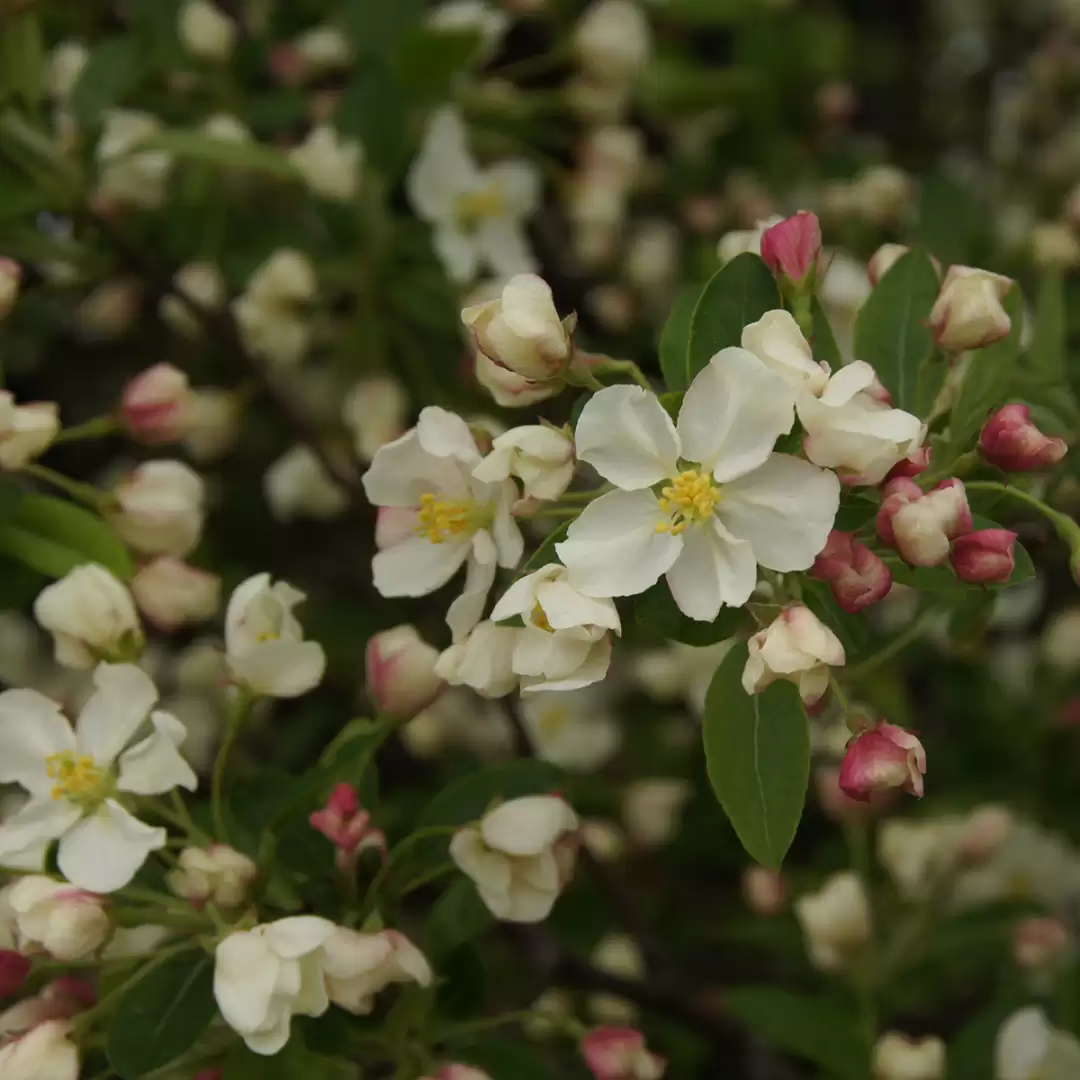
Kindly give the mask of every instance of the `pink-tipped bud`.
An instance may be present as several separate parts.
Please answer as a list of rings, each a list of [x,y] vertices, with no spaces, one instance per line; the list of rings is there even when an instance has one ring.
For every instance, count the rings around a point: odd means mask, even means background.
[[[971,531],[972,519],[964,485],[959,479],[953,478],[943,481],[925,495],[915,482],[906,478],[898,478],[888,482],[883,489],[883,501],[877,517],[877,529],[880,539],[895,550],[912,566],[929,567],[941,565],[947,560],[952,540]]]
[[[1015,817],[1006,807],[994,805],[985,805],[973,811],[964,826],[960,839],[959,855],[968,866],[981,866],[997,855],[1012,833],[1015,825]]]
[[[892,573],[880,557],[859,541],[850,533],[834,530],[830,535],[825,547],[815,560],[812,571],[815,577],[829,584],[840,606],[849,613],[856,613],[884,598],[892,587]]]
[[[121,411],[122,420],[133,438],[148,445],[161,444],[178,441],[186,435],[193,414],[191,409],[192,391],[186,374],[168,363],[159,363],[145,370],[128,383],[123,393]]]
[[[761,256],[777,277],[785,278],[795,284],[801,284],[815,272],[821,255],[822,241],[820,222],[814,212],[800,211],[795,215],[780,222],[763,233],[761,241]]]
[[[1011,320],[1002,302],[1013,285],[1012,279],[980,269],[956,265],[950,268],[928,320],[936,342],[942,348],[953,353],[985,347],[1007,336],[1011,329]]]
[[[0,999],[13,996],[22,990],[31,969],[31,962],[28,957],[14,950],[0,950]]]
[[[850,798],[866,802],[874,791],[900,788],[919,797],[924,793],[923,777],[926,770],[925,752],[919,739],[911,733],[887,722],[882,722],[876,727],[864,731],[848,744],[839,779],[839,787]]]
[[[22,271],[20,265],[10,258],[0,257],[0,319],[6,317],[14,305],[18,297],[21,285]]]
[[[1013,957],[1017,966],[1028,971],[1042,971],[1067,962],[1072,940],[1069,929],[1057,918],[1032,916],[1020,920],[1015,926],[1013,938]]]
[[[819,804],[826,817],[835,822],[841,823],[854,820],[864,820],[886,810],[891,802],[894,794],[891,789],[873,792],[869,802],[850,798],[841,788],[839,782],[841,769],[833,765],[822,765],[815,768],[813,775],[814,784]]]
[[[1030,407],[1022,404],[1010,404],[1002,408],[989,419],[982,431],[979,444],[981,452],[989,463],[1007,472],[1033,471],[1047,468],[1062,460],[1069,448],[1063,439],[1044,435],[1030,419]]]
[[[582,1053],[586,1063],[595,1080],[660,1080],[666,1070],[666,1060],[648,1051],[644,1035],[633,1028],[600,1027],[589,1032],[582,1041]]]
[[[745,871],[742,877],[742,892],[748,906],[755,914],[766,916],[777,915],[786,909],[789,898],[789,890],[787,880],[781,873],[759,866],[752,866]]]
[[[69,1015],[74,1015],[95,1005],[98,998],[97,992],[93,984],[85,980],[66,975],[49,983],[41,990],[41,997],[47,1000],[65,1003],[70,1009]]]
[[[380,711],[396,717],[412,717],[433,703],[446,685],[434,670],[440,653],[421,638],[416,628],[410,625],[403,625],[375,634],[368,642],[365,657],[368,692]]]
[[[385,835],[382,830],[371,828],[371,815],[361,807],[356,789],[345,783],[337,785],[324,808],[311,814],[309,820],[310,825],[324,835],[337,849],[338,866],[344,871],[353,866],[361,851],[370,848],[379,848],[385,859],[387,847]]]
[[[932,460],[932,450],[929,446],[918,449],[896,464],[887,475],[887,481],[899,478],[913,478],[926,471]]]
[[[1017,534],[1008,529],[987,529],[969,533],[956,539],[951,554],[951,562],[956,573],[962,580],[976,584],[1002,584],[1010,579],[1015,568],[1015,549]]]

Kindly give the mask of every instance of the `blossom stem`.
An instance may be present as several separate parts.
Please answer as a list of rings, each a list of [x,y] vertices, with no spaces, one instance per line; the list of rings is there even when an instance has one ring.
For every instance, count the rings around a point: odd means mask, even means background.
[[[228,842],[228,832],[225,819],[223,791],[228,759],[241,730],[249,716],[253,698],[245,691],[240,691],[231,711],[225,736],[219,749],[214,768],[212,782],[212,813],[216,837],[220,842]]]
[[[651,391],[652,385],[642,371],[638,364],[629,360],[606,359],[595,365],[593,370],[599,375],[620,373],[629,375],[633,382],[645,389]]]
[[[24,474],[60,489],[77,501],[85,504],[100,512],[111,497],[93,486],[75,481],[52,469],[36,463],[27,463],[21,470]]]
[[[450,835],[458,831],[459,826],[431,826],[412,833],[392,850],[368,888],[362,913],[365,918],[375,906],[380,888],[384,885],[396,862],[400,860],[403,853],[420,841]]]
[[[121,430],[120,425],[116,418],[110,415],[106,415],[92,419],[83,423],[61,430],[54,439],[54,443],[70,442],[80,440],[104,437],[117,433]]]
[[[1060,538],[1072,548],[1077,548],[1080,543],[1080,526],[1070,517],[1054,509],[1038,498],[1019,488],[991,481],[977,481],[966,483],[967,490],[996,492],[1008,496],[1029,506],[1046,518],[1054,527]]]
[[[453,1025],[447,1028],[435,1031],[430,1038],[433,1043],[464,1040],[503,1026],[535,1022],[547,1024],[569,1037],[580,1038],[587,1034],[586,1026],[573,1018],[539,1010],[521,1010],[497,1016]]]
[[[909,644],[919,637],[938,613],[937,608],[928,608],[912,621],[907,628],[895,637],[879,651],[846,671],[846,681],[850,683],[859,681],[886,661],[898,654]]]

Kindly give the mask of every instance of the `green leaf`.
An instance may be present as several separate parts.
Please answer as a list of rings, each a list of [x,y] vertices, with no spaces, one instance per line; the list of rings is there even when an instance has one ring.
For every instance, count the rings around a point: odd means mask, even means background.
[[[432,907],[425,923],[423,937],[425,952],[437,967],[440,961],[468,942],[478,937],[494,924],[494,918],[478,895],[474,884],[470,879],[461,878],[453,883]]]
[[[955,264],[980,265],[981,244],[988,232],[986,214],[972,194],[947,177],[935,174],[923,178],[920,184],[918,237],[921,244],[945,265]]]
[[[863,614],[845,612],[838,604],[829,586],[824,582],[807,578],[802,583],[802,600],[818,618],[829,627],[840,640],[850,658],[865,651],[869,643],[870,636],[869,623]]]
[[[344,26],[357,52],[365,56],[386,57],[393,51],[407,31],[419,24],[426,7],[426,0],[393,0],[389,2],[373,2],[369,0],[347,0],[343,14]]]
[[[813,321],[813,334],[812,347],[814,359],[819,362],[825,361],[835,373],[843,365],[844,361],[830,323],[819,298],[815,295],[811,301],[811,309]]]
[[[417,822],[417,828],[448,825],[452,826],[463,825],[480,818],[493,803],[527,795],[549,794],[558,790],[563,782],[563,774],[556,766],[536,760],[520,760],[493,766],[470,774],[449,785],[426,806]]]
[[[493,1080],[555,1080],[568,1074],[560,1070],[556,1074],[545,1064],[534,1048],[520,1044],[500,1041],[484,1043],[470,1047],[461,1053],[462,1060],[481,1069]]]
[[[808,1060],[839,1080],[865,1080],[870,1074],[870,1050],[859,1024],[857,1010],[819,997],[813,997],[770,986],[746,986],[730,991],[724,998],[725,1010],[771,1045]]]
[[[973,352],[949,420],[949,448],[954,457],[969,449],[991,412],[1006,402],[1012,381],[1016,374],[1023,331],[1023,295],[1019,287],[1014,285],[1005,299],[1004,306],[1011,319],[1011,329],[1008,336],[988,347]]]
[[[32,569],[53,578],[61,578],[76,567],[88,563],[99,563],[123,581],[134,577],[135,568],[129,554],[103,519],[87,510],[51,496],[25,495],[9,518],[0,525],[0,551],[16,559]]]
[[[345,134],[359,138],[365,148],[365,162],[387,177],[395,176],[403,165],[407,149],[406,139],[408,127],[403,91],[397,81],[384,65],[372,59],[354,78],[342,95],[337,112],[339,129]],[[395,4],[386,4],[388,10]],[[372,8],[384,6],[376,3]]]
[[[340,1067],[332,1070],[317,1056],[307,1049],[298,1031],[294,1030],[286,1046],[277,1054],[270,1056],[256,1054],[248,1049],[242,1042],[237,1042],[226,1058],[223,1069],[223,1080],[321,1080],[332,1075],[341,1075]]]
[[[913,412],[918,411],[918,382],[920,369],[933,353],[933,340],[926,322],[939,290],[939,280],[929,256],[924,251],[914,250],[901,257],[886,273],[860,311],[856,323],[854,337],[854,355],[873,366],[880,380],[891,393],[895,407]]]
[[[135,1080],[174,1061],[195,1045],[215,1014],[216,1006],[213,994],[213,958],[201,950],[188,950],[160,963],[121,996],[110,1020],[107,1037],[107,1054],[112,1067],[125,1080]]]
[[[704,368],[715,354],[726,347],[739,346],[745,325],[756,321],[768,311],[780,307],[780,298],[773,275],[759,256],[747,253],[736,257],[714,274],[702,292],[691,319],[686,386]]]
[[[198,131],[175,129],[158,133],[139,142],[133,152],[152,150],[166,151],[177,158],[223,168],[250,170],[288,181],[301,182],[303,178],[301,173],[283,153],[272,147],[255,142],[239,142],[216,138]]]
[[[738,608],[722,608],[717,619],[710,623],[691,619],[684,615],[677,606],[666,581],[662,579],[635,600],[635,614],[639,624],[664,638],[681,642],[693,646],[706,646],[728,639],[738,631],[746,619],[745,611]]]
[[[1066,328],[1064,285],[1061,270],[1051,269],[1046,274],[1041,285],[1036,306],[1031,342],[1028,351],[1028,370],[1039,376],[1041,380],[1057,385],[1065,380]]]
[[[778,870],[797,830],[804,804],[809,777],[810,755],[809,725],[796,687],[786,680],[778,681],[760,694],[748,695],[742,687],[742,674],[749,652],[744,644],[731,649],[714,676],[707,695],[704,722],[704,741],[708,775],[714,791],[746,851],[763,866]]]
[[[72,92],[69,104],[72,112],[81,127],[87,127],[99,122],[104,111],[116,105],[136,87],[146,72],[145,57],[135,36],[119,36],[105,39],[94,48]]]
[[[442,30],[424,27],[410,32],[402,40],[394,58],[394,74],[410,100],[420,102],[443,102],[450,96],[450,89],[453,78],[476,58],[482,44],[482,36],[475,30]]]
[[[689,384],[689,354],[691,322],[702,291],[701,285],[692,285],[683,289],[673,305],[662,331],[659,343],[659,360],[666,388],[670,392],[684,391]]]
[[[9,11],[3,16],[0,34],[0,99],[14,96],[35,107],[45,95],[45,64],[46,60],[39,15],[35,10],[25,10],[20,12]]]

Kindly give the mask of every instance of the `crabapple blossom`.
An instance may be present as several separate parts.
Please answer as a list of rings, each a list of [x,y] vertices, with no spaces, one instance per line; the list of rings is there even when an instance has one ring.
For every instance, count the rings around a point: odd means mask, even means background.
[[[816,215],[808,211],[800,211],[794,215],[772,226],[763,233],[761,243],[761,257],[777,277],[785,279],[796,285],[802,285],[816,271],[821,254],[822,240],[820,223]]]
[[[685,808],[692,794],[691,785],[684,778],[670,777],[654,777],[635,780],[625,787],[621,809],[623,822],[632,841],[640,848],[649,849],[659,848],[671,842],[678,834]]]
[[[251,693],[273,697],[292,698],[307,693],[321,682],[327,660],[322,646],[315,642],[303,640],[303,629],[291,610],[307,597],[284,580],[271,584],[271,575],[263,573],[252,576],[236,588],[229,601],[225,621],[226,660],[232,678]]]
[[[330,921],[317,916],[303,915],[285,918],[247,930],[235,931],[218,944],[215,955],[214,995],[225,1022],[242,1037],[249,1049],[258,1054],[274,1055],[288,1043],[293,1015],[320,1016],[329,1008],[330,1001],[325,980],[326,944],[337,929]]]
[[[202,389],[194,392],[191,404],[189,426],[184,438],[184,447],[197,462],[207,462],[218,459],[231,448],[239,432],[241,409],[239,396],[227,390],[215,389]]]
[[[338,926],[324,944],[324,969],[327,989],[331,1002],[355,1015],[369,1015],[375,1007],[375,996],[388,986],[395,983],[413,983],[421,987],[431,987],[434,974],[424,955],[406,936],[395,930],[386,930],[376,933],[364,933]]]
[[[363,462],[370,462],[380,447],[402,435],[405,431],[409,402],[405,387],[392,375],[373,375],[357,382],[347,394],[342,406],[342,420],[352,436],[354,451]]]
[[[616,607],[610,599],[589,597],[573,586],[565,567],[552,563],[515,581],[492,610],[492,621],[520,617],[525,625],[518,631],[514,644],[512,670],[522,677],[522,691],[577,689],[603,679],[608,669],[611,651],[610,631],[621,633],[621,623]]]
[[[886,1032],[878,1040],[874,1048],[873,1059],[873,1080],[944,1080],[946,1073],[946,1045],[940,1038],[930,1037],[916,1040],[895,1032]]]
[[[176,291],[194,301],[202,309],[209,311],[221,310],[226,297],[226,285],[219,267],[211,262],[193,262],[184,265],[174,276],[173,280]],[[203,323],[179,295],[170,294],[162,298],[159,307],[159,312],[163,320],[177,333],[187,337],[197,337],[203,332]]]
[[[217,575],[191,566],[178,559],[163,555],[142,566],[131,583],[131,591],[139,608],[151,624],[166,632],[173,632],[184,626],[206,621],[216,614],[220,606],[221,582]]]
[[[1014,961],[1019,968],[1034,972],[1044,971],[1063,964],[1068,958],[1073,945],[1073,939],[1067,926],[1059,918],[1031,916],[1020,920],[1014,928],[1012,947]]]
[[[235,908],[245,901],[249,887],[257,875],[257,866],[249,857],[225,844],[214,844],[206,848],[186,847],[179,854],[176,867],[166,874],[166,883],[174,894],[190,901],[198,908],[210,902],[219,908]]]
[[[445,684],[435,671],[439,652],[422,639],[414,626],[402,625],[375,634],[369,639],[365,654],[367,692],[381,712],[400,717],[410,717],[428,707],[442,691]]]
[[[484,697],[497,698],[510,693],[519,685],[520,678],[514,669],[514,657],[521,630],[515,627],[504,627],[487,619],[476,625],[463,640],[452,645],[441,654],[436,665],[436,674],[452,686],[467,686]]]
[[[617,754],[622,743],[622,730],[619,719],[610,707],[610,695],[605,693],[606,687],[602,685],[593,688],[564,691],[539,691],[522,696],[520,706],[523,724],[530,737],[530,742],[537,757],[569,770],[589,772],[603,767]]]
[[[587,74],[602,84],[622,84],[634,79],[643,69],[648,61],[652,44],[649,22],[639,6],[630,0],[596,0],[586,10],[575,28],[574,45],[579,62]]]
[[[178,29],[181,43],[188,52],[201,59],[223,63],[231,57],[237,36],[237,25],[215,5],[207,0],[186,0],[180,10]]]
[[[503,278],[533,271],[536,266],[524,228],[524,221],[536,211],[540,201],[541,179],[534,166],[523,160],[504,161],[483,170],[469,152],[467,127],[457,110],[447,105],[431,115],[421,148],[406,179],[407,194],[416,213],[434,227],[434,247],[452,280],[465,283],[474,278],[481,266],[487,265],[496,277]]]
[[[157,460],[142,463],[112,491],[118,508],[109,514],[110,521],[122,540],[135,551],[148,555],[169,555],[180,558],[188,554],[198,543],[204,523],[205,486],[201,477],[184,462],[170,460]]]
[[[920,740],[913,734],[885,721],[858,734],[848,745],[839,778],[840,789],[849,797],[867,803],[872,793],[881,789],[901,788],[919,797],[923,796],[923,776],[926,770],[926,755]]]
[[[787,880],[783,874],[760,866],[752,866],[744,872],[741,883],[743,895],[749,908],[756,914],[767,916],[775,915],[785,910],[789,897],[789,889]]]
[[[169,713],[152,710],[159,693],[147,674],[129,664],[99,664],[94,673],[95,690],[80,713],[73,729],[55,702],[34,690],[10,690],[0,695],[0,782],[15,783],[29,791],[30,801],[0,825],[0,859],[41,850],[52,840],[59,840],[57,867],[77,887],[99,893],[113,892],[128,883],[150,853],[163,847],[167,838],[166,829],[149,827],[133,816],[119,801],[125,794],[150,795],[166,793],[179,786],[195,791],[198,780],[177,749],[187,734],[183,725]],[[149,735],[134,740],[149,719]]]
[[[1009,404],[997,411],[983,427],[979,441],[979,448],[984,458],[991,464],[1008,472],[1033,471],[1048,468],[1063,459],[1069,447],[1063,439],[1044,435],[1030,419],[1030,407],[1023,404]]]
[[[806,705],[813,705],[824,696],[828,688],[830,667],[841,666],[845,663],[844,647],[834,633],[805,605],[793,605],[785,610],[766,628],[757,632],[749,640],[749,653],[742,677],[743,688],[749,694],[758,694],[778,679],[786,679],[796,684]]]
[[[632,1028],[600,1027],[591,1031],[582,1040],[582,1054],[589,1069],[596,1080],[659,1080],[665,1074],[666,1060],[647,1050],[644,1034]]]
[[[110,935],[112,927],[101,896],[63,881],[40,875],[31,875],[22,878],[3,891],[2,902],[11,910],[21,949],[25,952],[43,951],[57,961],[74,961],[83,959],[95,953]]]
[[[268,468],[263,478],[263,488],[273,516],[280,521],[288,521],[295,518],[307,518],[326,521],[342,516],[348,506],[348,500],[341,488],[327,473],[320,459],[307,444],[298,444],[287,451]]]
[[[59,101],[64,101],[69,98],[83,71],[90,57],[89,51],[83,43],[75,40],[67,40],[56,45],[49,57],[46,79],[47,88],[50,95]]]
[[[574,446],[572,438],[562,430],[542,425],[516,427],[496,437],[493,442],[492,449],[473,470],[473,478],[490,483],[502,482],[511,476],[517,476],[522,482],[522,495],[524,500],[554,500],[563,494],[569,486],[574,474]]]
[[[953,568],[961,580],[976,584],[1002,584],[1009,581],[1015,569],[1015,548],[1018,534],[1006,529],[985,529],[968,533],[959,537],[954,541],[950,555]]]
[[[826,545],[815,560],[812,571],[815,577],[828,583],[841,608],[850,613],[856,613],[882,600],[892,588],[892,573],[881,558],[852,534],[833,529]]]
[[[793,426],[793,390],[750,352],[731,347],[715,355],[687,389],[676,426],[655,395],[632,385],[611,386],[595,394],[583,409],[576,428],[577,455],[618,488],[590,503],[555,549],[569,571],[569,582],[586,595],[601,597],[637,595],[665,576],[678,608],[690,618],[713,621],[723,606],[742,606],[757,584],[757,565],[787,571],[809,568],[826,541],[838,508],[839,484],[835,475],[789,455],[773,453],[774,441]]]
[[[175,441],[183,437],[186,431],[191,388],[186,374],[168,363],[158,363],[145,370],[128,383],[123,392],[120,415],[129,434],[138,441],[151,445]]]
[[[304,309],[316,297],[317,285],[314,267],[306,254],[298,250],[283,248],[276,251],[258,269],[248,282],[244,293],[231,304],[244,344],[253,355],[280,366],[294,366],[302,360],[310,345],[311,329]]]
[[[383,596],[423,596],[446,584],[463,564],[467,564],[465,590],[449,608],[447,619],[455,641],[460,643],[479,621],[498,566],[515,567],[523,551],[523,538],[510,514],[518,492],[512,480],[486,484],[471,475],[482,459],[469,427],[461,417],[435,406],[423,409],[416,427],[379,450],[362,480],[368,497],[375,506],[412,510],[412,534],[378,552],[373,559],[374,585]]]
[[[78,1080],[80,1073],[79,1051],[71,1038],[71,1024],[65,1020],[46,1020],[8,1042],[0,1044],[0,1074],[7,1080]]]
[[[160,120],[138,109],[107,109],[103,115],[103,130],[96,149],[96,156],[99,166],[98,186],[95,195],[97,199],[148,209],[160,208],[165,199],[166,185],[173,162],[171,155],[161,150],[144,150],[133,152],[138,145],[161,131]]]
[[[1011,278],[972,267],[953,265],[949,270],[929,317],[929,322],[936,342],[941,348],[954,353],[983,348],[1007,336],[1011,329],[1011,320],[1002,303],[1014,283]]]
[[[66,667],[89,670],[99,659],[119,659],[136,654],[142,648],[143,634],[132,596],[126,587],[104,567],[91,563],[77,567],[41,592],[34,603],[34,616],[38,623],[54,637],[56,661]]]
[[[995,1042],[994,1055],[995,1080],[1070,1080],[1080,1074],[1080,1042],[1071,1034],[1053,1027],[1041,1009],[1031,1006],[1013,1013],[998,1030]]]
[[[632,936],[614,933],[605,935],[597,944],[589,956],[590,963],[599,971],[633,982],[639,982],[645,979],[647,972],[646,960],[641,948]],[[586,1002],[590,1016],[599,1023],[610,1025],[628,1025],[634,1023],[639,1013],[638,1006],[626,998],[613,993],[589,994]]]
[[[0,470],[17,471],[24,468],[51,446],[60,430],[58,407],[55,402],[33,402],[17,406],[13,396],[9,391],[0,390]]]
[[[944,480],[929,492],[924,493],[914,481],[901,477],[888,482],[882,490],[882,504],[877,516],[877,532],[882,542],[895,549],[911,566],[924,567],[941,565],[948,557],[952,540],[971,531],[972,519],[963,482],[955,478]]]
[[[850,870],[829,877],[818,892],[800,897],[794,904],[795,915],[803,931],[811,958],[816,966],[824,971],[835,971],[847,965],[869,941],[871,936],[870,908],[861,878]]]
[[[484,56],[488,58],[494,54],[510,24],[510,17],[503,11],[496,9],[483,0],[446,0],[428,14],[426,25],[439,32],[459,33],[471,31],[481,36]]]
[[[343,138],[329,124],[320,124],[312,129],[305,140],[289,152],[289,159],[302,175],[306,184],[314,194],[332,201],[347,202],[354,198],[359,188],[363,154],[360,144],[356,140]]]
[[[811,348],[792,315],[787,310],[777,309],[765,313],[760,319],[747,325],[742,331],[741,346],[756,356],[772,371],[783,378],[797,392],[806,391],[812,394],[820,394],[829,383],[829,365],[814,362]]]
[[[485,905],[498,920],[528,923],[541,921],[549,915],[561,891],[570,878],[576,858],[576,831],[580,822],[573,810],[562,798],[552,795],[533,795],[510,800],[491,810],[478,822],[456,831],[450,845],[450,855],[459,868],[474,882]]]
[[[310,814],[309,824],[327,838],[336,848],[339,867],[346,873],[353,866],[363,850],[375,848],[386,856],[387,844],[384,832],[371,826],[371,815],[361,807],[356,789],[347,783],[339,783],[330,796],[325,807]]]

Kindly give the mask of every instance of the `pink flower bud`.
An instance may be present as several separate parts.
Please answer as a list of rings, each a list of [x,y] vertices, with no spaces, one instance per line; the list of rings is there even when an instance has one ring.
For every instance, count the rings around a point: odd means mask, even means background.
[[[324,835],[338,850],[338,865],[344,872],[353,866],[361,851],[370,848],[378,848],[386,857],[386,838],[382,830],[371,828],[371,816],[360,805],[356,789],[343,782],[335,788],[324,809],[312,813],[309,818],[310,825]]]
[[[91,1008],[97,1002],[97,992],[92,984],[83,979],[68,976],[56,979],[46,985],[40,993],[45,1000],[63,1003],[68,1009],[67,1015],[73,1016],[85,1009]]]
[[[780,913],[786,908],[789,895],[787,880],[782,874],[760,866],[752,866],[745,871],[742,877],[742,892],[748,906],[754,913],[765,916],[772,916]]]
[[[424,641],[412,625],[403,625],[376,634],[369,640],[365,657],[368,692],[380,711],[398,717],[412,717],[430,705],[440,694],[445,684],[435,671],[440,652]]]
[[[973,811],[964,826],[960,839],[959,855],[967,865],[976,866],[984,864],[994,857],[1002,847],[1012,832],[1015,824],[1015,819],[1012,813],[1003,806],[987,805]]]
[[[1014,927],[1013,944],[1013,957],[1017,966],[1027,971],[1042,971],[1065,961],[1073,940],[1066,926],[1057,918],[1032,916],[1021,920]]]
[[[893,548],[912,566],[925,567],[941,565],[948,557],[951,540],[971,531],[972,520],[963,483],[955,477],[944,481],[926,494],[910,479],[901,477],[888,482],[883,489],[883,501],[877,517],[877,533],[885,544]]]
[[[812,571],[815,577],[828,583],[841,607],[849,613],[856,613],[884,598],[891,589],[893,575],[882,559],[865,545],[855,539],[854,534],[835,530],[830,533],[825,547],[815,560]]]
[[[177,441],[186,435],[192,413],[191,408],[192,393],[186,374],[168,363],[158,363],[147,369],[127,384],[122,396],[121,417],[132,437],[141,442],[151,445]]]
[[[1030,419],[1030,407],[1022,404],[1010,404],[1001,409],[989,419],[981,432],[979,447],[987,461],[1005,471],[1014,472],[1039,470],[1057,463],[1065,456],[1068,448],[1064,439],[1045,436]]]
[[[22,270],[19,264],[9,258],[0,257],[0,319],[5,318],[14,305],[18,297],[22,275]]]
[[[853,799],[844,793],[839,784],[841,769],[831,764],[815,767],[813,778],[817,798],[823,813],[831,820],[839,823],[855,820],[864,820],[886,810],[891,802],[894,793],[891,789],[872,792],[869,802]]]
[[[923,447],[909,455],[894,466],[887,475],[887,481],[899,478],[912,478],[921,474],[929,467],[932,459],[932,449],[928,447]]]
[[[956,539],[951,555],[952,565],[958,577],[965,581],[977,584],[999,584],[1009,581],[1015,568],[1015,546],[1018,534],[1006,529],[987,529],[969,533]]]
[[[950,268],[930,315],[929,322],[937,344],[947,351],[956,353],[985,347],[1007,336],[1011,329],[1011,320],[1002,303],[1013,284],[1012,279],[980,269],[956,265]]]
[[[627,1028],[601,1027],[589,1032],[582,1041],[582,1053],[589,1070],[597,1080],[659,1080],[666,1070],[666,1061],[647,1049],[644,1035],[635,1029]]]
[[[21,991],[31,970],[31,962],[28,957],[14,950],[0,950],[0,998],[13,996]]]
[[[816,270],[821,253],[822,241],[820,222],[814,212],[800,211],[795,215],[784,220],[765,231],[761,239],[761,256],[774,274],[800,285]]]
[[[923,776],[926,770],[925,752],[919,739],[908,731],[883,721],[875,728],[871,728],[857,736],[849,743],[841,769],[839,783],[843,792],[851,798],[867,802],[873,792],[885,789],[901,788],[919,797],[924,794]]]

